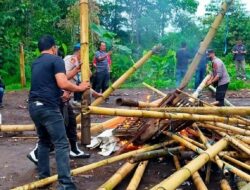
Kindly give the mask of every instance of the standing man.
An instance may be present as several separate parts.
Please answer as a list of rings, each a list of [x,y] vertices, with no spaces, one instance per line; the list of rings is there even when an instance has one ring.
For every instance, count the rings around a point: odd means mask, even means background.
[[[201,59],[196,71],[195,76],[195,88],[196,90],[205,77],[207,65],[207,59],[206,54],[204,54]],[[202,46],[202,40],[200,43],[200,46]]]
[[[233,48],[232,52],[234,56],[234,60],[236,67],[237,79],[240,80],[246,80],[245,65],[246,64],[245,61],[245,56],[247,52],[244,44],[243,44],[241,39],[240,38],[237,42],[237,43]]]
[[[74,92],[80,92],[90,88],[90,84],[86,82],[79,84],[79,86],[73,84],[67,79],[64,62],[60,57],[56,56],[57,50],[54,38],[49,35],[43,35],[38,42],[38,48],[41,54],[32,64],[31,85],[29,96],[29,109],[30,115],[36,127],[38,138],[39,136],[38,149],[38,164],[39,178],[42,179],[50,176],[49,154],[51,142],[55,147],[55,153],[59,185],[59,190],[74,190],[77,188],[72,181],[70,174],[69,153],[69,144],[67,139],[63,116],[60,111],[60,99],[62,95],[61,89]]]
[[[210,49],[207,53],[208,53],[208,57],[212,64],[212,71],[210,79],[207,81],[206,85],[208,86],[212,84],[214,84],[215,87],[216,85],[216,101],[219,101],[218,106],[224,106],[224,100],[226,92],[227,91],[230,80],[228,73],[224,64],[221,59],[217,58],[215,55],[214,50]]]
[[[96,68],[95,84],[95,88],[94,90],[99,93],[103,92],[107,89],[109,85],[110,75],[110,69],[111,61],[110,56],[112,53],[111,51],[107,52],[106,51],[106,46],[105,42],[100,42],[99,51],[98,50],[95,54],[95,58],[94,59],[96,60],[94,64],[94,65]]]
[[[180,85],[181,81],[183,78],[186,72],[188,67],[189,61],[191,59],[191,55],[189,51],[187,50],[187,46],[186,42],[182,42],[181,44],[181,48],[177,51],[176,56],[177,63],[176,66],[176,87],[178,88]]]

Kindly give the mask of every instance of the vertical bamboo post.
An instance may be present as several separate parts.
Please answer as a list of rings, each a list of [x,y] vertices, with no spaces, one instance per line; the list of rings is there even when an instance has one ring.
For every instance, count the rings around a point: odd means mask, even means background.
[[[89,20],[88,11],[89,13],[88,4],[88,0],[80,0],[80,32],[81,50],[80,48],[81,56],[81,61],[82,65],[81,70],[82,75],[81,76],[82,81],[90,82],[90,78],[89,57]],[[91,101],[90,96],[90,90],[85,90],[82,97],[81,108],[81,127],[81,144],[86,145],[86,144],[90,144],[90,136],[91,138],[90,129],[90,125],[91,121],[90,119],[90,115],[88,111],[88,105],[89,107]]]
[[[201,59],[204,54],[210,43],[214,37],[216,33],[218,28],[222,21],[224,16],[228,9],[228,8],[233,1],[234,0],[226,0],[222,5],[221,9],[219,13],[216,17],[203,42],[196,54],[183,79],[180,86],[180,89],[182,89],[186,87],[196,69]]]
[[[23,45],[24,44],[20,43],[20,75],[21,83],[21,87],[25,87],[26,85],[25,69],[24,60],[24,50]]]

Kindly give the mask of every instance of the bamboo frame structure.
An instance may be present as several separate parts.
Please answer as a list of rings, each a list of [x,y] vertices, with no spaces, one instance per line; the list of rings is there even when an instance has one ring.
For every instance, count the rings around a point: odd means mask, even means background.
[[[91,114],[104,115],[118,116],[133,117],[155,118],[160,119],[160,118],[164,119],[185,120],[207,121],[221,122],[225,122],[233,124],[239,124],[246,125],[249,123],[235,118],[229,118],[216,116],[210,115],[187,114],[183,113],[168,113],[164,112],[148,111],[142,110],[124,109],[104,108],[92,106],[89,106],[89,110]]]
[[[140,162],[130,182],[126,189],[127,190],[135,190],[137,189],[142,178],[145,170],[147,166],[149,161],[142,161],[144,162]]]
[[[90,81],[90,77],[89,56],[89,15],[88,0],[80,0],[80,5],[79,3],[80,9],[80,36],[81,46],[80,50],[81,54],[81,64],[82,62],[81,71],[81,81],[85,82],[89,82]],[[90,89],[83,91],[81,106],[81,119],[82,117],[81,124],[81,144],[85,145],[90,144],[91,139],[90,126],[91,121],[89,112],[88,111],[88,105],[89,107],[91,101],[90,94]]]
[[[216,33],[218,28],[222,21],[226,12],[227,12],[228,8],[233,2],[233,0],[227,0],[222,4],[221,9],[219,13],[216,17],[209,30],[206,36],[203,41],[202,45],[199,48],[197,52],[184,77],[181,83],[180,88],[181,89],[185,88],[188,83],[192,77],[193,73],[195,72],[198,65],[201,59],[209,45],[214,37]]]
[[[94,169],[99,167],[113,163],[121,160],[126,159],[136,154],[153,150],[173,144],[175,141],[171,140],[173,141],[168,141],[163,143],[157,144],[150,146],[144,147],[138,150],[132,151],[116,156],[106,159],[99,161],[95,163],[90,164],[71,170],[71,174],[74,176]],[[53,176],[43,179],[18,187],[11,189],[14,190],[29,190],[38,188],[50,184],[54,182],[58,179],[58,176],[57,175],[53,175]]]
[[[156,111],[169,112],[176,113],[180,113],[199,114],[206,114],[219,115],[223,115],[227,116],[236,115],[246,116],[250,115],[250,107],[192,107],[192,109],[189,108],[191,107],[174,107],[150,108],[149,106],[148,110]]]
[[[216,155],[228,145],[228,141],[226,139],[222,139],[217,142],[211,147],[202,153],[197,157],[190,162],[179,170],[163,181],[159,184],[150,189],[153,190],[157,190],[163,189],[174,190],[177,188],[185,181],[195,172],[198,170],[206,163]]]
[[[130,172],[134,169],[137,164],[138,163],[131,164],[133,163],[127,162],[122,166],[122,167],[118,169],[116,173],[108,180],[102,185],[98,188],[96,189],[99,190],[111,190],[115,188]]]

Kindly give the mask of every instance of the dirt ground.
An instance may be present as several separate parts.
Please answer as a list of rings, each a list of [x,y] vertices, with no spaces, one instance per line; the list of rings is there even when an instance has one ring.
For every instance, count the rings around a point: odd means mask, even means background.
[[[34,131],[30,132],[16,133],[7,133],[0,132],[0,189],[5,190],[26,184],[31,182],[37,180],[37,173],[36,166],[25,157],[33,148],[36,142],[36,138],[29,138],[36,136]],[[4,99],[4,107],[0,111],[2,115],[2,124],[31,124],[32,122],[28,114],[26,100],[28,96],[28,91],[13,91],[5,94]],[[106,181],[125,161],[121,161],[102,167],[98,168],[74,177],[78,189],[83,190],[94,190]],[[171,158],[163,160],[158,160],[158,159],[150,161],[142,180],[140,184],[139,190],[144,190],[149,189],[170,175],[175,171],[172,159]],[[151,99],[154,99],[158,96],[148,89],[137,89],[133,90],[123,89],[115,91],[111,97],[108,103],[104,103],[103,106],[108,107],[116,107],[115,103],[115,99],[119,97],[131,98],[138,100],[145,101],[147,96],[151,94]],[[242,90],[240,91],[231,91],[227,93],[228,99],[234,104],[240,106],[250,106],[250,90]],[[81,148],[91,153],[91,158],[87,159],[83,159],[71,160],[71,167],[72,169],[99,161],[106,158],[97,154],[98,150],[88,150],[84,147],[81,146]],[[219,189],[218,181],[221,179],[216,175],[212,175],[211,184],[208,186],[209,190],[215,190]],[[120,185],[115,188],[117,190],[125,190],[131,176],[128,176]],[[108,119],[108,117],[92,116],[92,122],[100,122]],[[192,184],[185,183],[178,189],[195,189]],[[202,98],[207,101],[213,101],[210,97],[210,91],[203,94]],[[52,173],[55,174],[55,163],[54,156],[52,153],[51,160]],[[52,187],[53,189],[56,185],[55,183]],[[19,138],[21,137],[30,137],[28,138]]]

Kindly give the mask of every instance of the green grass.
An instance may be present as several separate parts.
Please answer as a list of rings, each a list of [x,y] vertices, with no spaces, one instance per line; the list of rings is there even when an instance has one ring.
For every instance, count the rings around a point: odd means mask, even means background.
[[[9,92],[7,91],[12,91],[23,90],[24,89],[29,90],[30,88],[30,83],[27,83],[25,87],[21,87],[21,84],[19,83],[13,83],[15,84],[6,85],[6,91]]]

